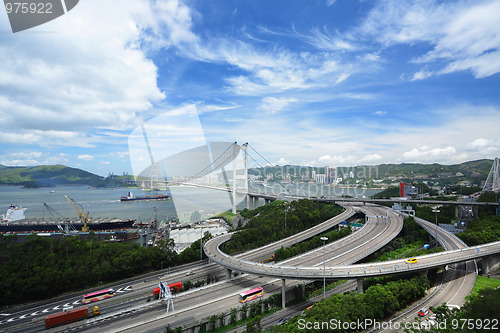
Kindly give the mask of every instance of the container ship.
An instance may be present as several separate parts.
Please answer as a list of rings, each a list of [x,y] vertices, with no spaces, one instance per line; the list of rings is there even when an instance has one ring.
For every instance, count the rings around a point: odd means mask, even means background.
[[[169,199],[169,196],[168,195],[158,194],[160,195],[144,196],[134,196],[132,192],[128,192],[128,195],[120,198],[121,201],[130,201],[149,200],[165,200]]]
[[[24,213],[26,209],[19,206],[11,205],[2,217],[2,221],[0,224],[0,233],[47,232],[58,232],[62,230],[63,226],[70,224],[72,229],[81,230],[86,226],[88,230],[97,231],[128,229],[132,228],[135,221],[135,219],[130,219],[124,220],[116,218],[112,219],[107,218],[98,220],[90,218],[85,221],[80,220],[62,219],[47,220],[45,219],[26,219]]]

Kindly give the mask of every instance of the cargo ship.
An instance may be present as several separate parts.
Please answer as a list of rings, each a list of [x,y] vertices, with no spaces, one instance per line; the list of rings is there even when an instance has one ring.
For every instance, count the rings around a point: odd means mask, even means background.
[[[150,200],[165,200],[169,199],[169,196],[168,195],[158,194],[160,195],[146,196],[134,196],[132,192],[128,192],[128,195],[120,198],[121,201],[131,201]]]
[[[24,214],[26,209],[19,206],[11,205],[3,216],[2,221],[0,224],[0,233],[44,232],[58,232],[62,230],[62,226],[69,224],[71,225],[71,229],[81,230],[85,227],[85,221],[79,220],[64,219],[50,220],[34,218],[32,219],[27,219]],[[86,221],[86,225],[89,230],[98,231],[113,230],[128,229],[132,228],[135,221],[135,219],[130,219],[124,220],[116,218],[112,219],[94,219],[90,218]]]

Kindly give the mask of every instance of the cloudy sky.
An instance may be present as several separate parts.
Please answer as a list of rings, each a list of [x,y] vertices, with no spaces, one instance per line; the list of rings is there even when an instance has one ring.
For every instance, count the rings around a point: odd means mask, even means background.
[[[236,1],[174,0],[81,0],[73,10],[49,23],[13,34],[5,10],[0,11],[0,164],[16,166],[60,163],[100,174],[132,172],[128,138],[139,125],[182,107],[195,107],[206,141],[248,142],[272,163],[329,166],[411,162],[452,164],[500,155],[500,1],[308,0],[240,0]],[[184,124],[172,123],[165,131],[182,129]]]

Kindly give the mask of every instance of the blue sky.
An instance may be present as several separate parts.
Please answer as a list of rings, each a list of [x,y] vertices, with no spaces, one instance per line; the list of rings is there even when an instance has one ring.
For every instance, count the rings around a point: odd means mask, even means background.
[[[6,165],[66,164],[100,174],[132,172],[128,137],[139,124],[178,108],[195,105],[206,141],[248,142],[272,163],[331,166],[411,162],[452,164],[500,155],[500,25],[498,21],[500,1],[410,1],[396,0],[374,1],[362,0],[284,1],[211,1],[81,0],[75,8],[60,18],[32,29],[12,34],[5,10],[0,13],[0,163]]]

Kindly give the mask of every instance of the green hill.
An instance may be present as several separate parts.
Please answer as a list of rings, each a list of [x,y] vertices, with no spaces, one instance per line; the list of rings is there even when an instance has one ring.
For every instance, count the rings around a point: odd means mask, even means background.
[[[58,185],[79,184],[100,187],[108,187],[116,185],[114,181],[104,179],[105,178],[77,168],[73,168],[62,165],[37,166],[33,167],[10,167],[1,165],[0,168],[0,184],[13,185],[22,185],[26,187],[50,187]]]
[[[485,159],[480,160],[470,161],[454,165],[410,163],[394,164],[385,164],[365,166],[345,167],[337,167],[337,171],[338,177],[344,177],[344,184],[356,182],[367,183],[375,179],[382,180],[384,184],[389,184],[397,182],[430,181],[439,182],[440,186],[458,184],[465,181],[478,186],[486,179],[491,168],[493,160]],[[292,181],[301,181],[301,175],[305,172],[312,178],[313,171],[320,174],[325,174],[325,167],[317,167],[287,165],[283,166],[270,166],[263,168],[255,168],[249,169],[249,174],[255,175],[257,179],[264,180],[270,173],[274,177],[269,181],[281,181],[283,174],[289,174]],[[355,178],[346,178],[349,173],[353,174]]]

